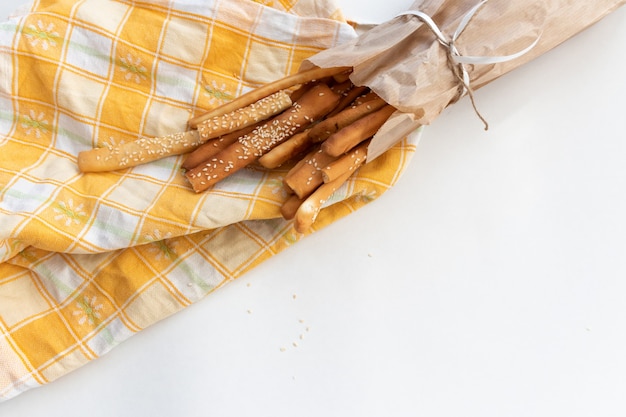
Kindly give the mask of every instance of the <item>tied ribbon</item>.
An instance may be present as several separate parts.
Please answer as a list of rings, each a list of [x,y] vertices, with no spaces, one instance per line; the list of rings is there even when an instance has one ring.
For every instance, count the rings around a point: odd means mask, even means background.
[[[478,110],[474,97],[474,93],[470,83],[469,71],[465,68],[465,64],[482,65],[500,63],[513,60],[524,55],[536,46],[539,41],[540,36],[530,45],[524,49],[514,54],[501,56],[464,56],[460,54],[455,44],[458,38],[463,32],[476,12],[489,0],[483,0],[470,9],[463,17],[452,37],[449,40],[430,16],[425,13],[418,10],[410,10],[399,14],[398,16],[415,16],[421,20],[433,32],[440,44],[446,48],[448,59],[451,64],[451,69],[461,85],[460,98],[468,94],[475,112],[485,126],[485,130],[488,130],[488,123]]]

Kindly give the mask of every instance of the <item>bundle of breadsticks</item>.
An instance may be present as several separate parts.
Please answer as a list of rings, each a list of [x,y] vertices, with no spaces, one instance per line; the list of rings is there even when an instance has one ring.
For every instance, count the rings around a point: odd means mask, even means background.
[[[204,192],[228,176],[252,164],[268,169],[290,166],[282,184],[288,197],[280,209],[284,219],[294,219],[295,230],[306,233],[314,222],[324,203],[365,162],[369,140],[396,110],[365,86],[355,86],[349,78],[351,67],[324,68],[313,68],[262,86],[224,105],[190,120],[191,130],[159,138],[144,138],[117,146],[93,149],[79,153],[78,166],[82,172],[98,172],[116,170],[135,166],[173,155],[186,154],[182,166],[186,178],[196,193]]]
[[[205,191],[226,177],[251,164],[257,164],[270,170],[290,162],[294,165],[285,176],[284,187],[290,196],[280,210],[286,219],[295,219],[296,231],[303,232],[309,229],[326,200],[363,164],[374,159],[419,126],[433,121],[444,109],[469,93],[473,103],[473,91],[553,48],[621,6],[626,0],[598,0],[594,3],[560,0],[416,0],[409,11],[368,31],[354,40],[310,57],[297,73],[253,90],[224,105],[190,120],[191,130],[156,139],[141,139],[118,147],[89,150],[78,155],[78,165],[83,172],[109,171],[129,167],[171,155],[188,154],[183,165],[185,175],[194,191]]]

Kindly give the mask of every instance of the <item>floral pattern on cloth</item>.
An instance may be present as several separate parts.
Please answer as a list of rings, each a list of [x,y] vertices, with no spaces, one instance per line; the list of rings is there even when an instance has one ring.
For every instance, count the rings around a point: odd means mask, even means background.
[[[29,12],[0,24],[0,402],[52,381],[101,356],[136,333],[197,301],[303,238],[280,216],[279,207],[286,198],[280,185],[287,168],[271,171],[253,168],[240,171],[205,193],[194,194],[179,171],[182,157],[171,157],[135,168],[100,174],[81,174],[76,167],[76,156],[83,150],[183,131],[190,116],[228,101],[264,83],[298,71],[301,62],[312,55],[357,36],[330,0],[264,1],[235,0],[135,1],[119,0],[35,0]],[[313,231],[326,226],[370,202],[395,184],[416,149],[409,138],[363,168],[334,195],[319,216]]]

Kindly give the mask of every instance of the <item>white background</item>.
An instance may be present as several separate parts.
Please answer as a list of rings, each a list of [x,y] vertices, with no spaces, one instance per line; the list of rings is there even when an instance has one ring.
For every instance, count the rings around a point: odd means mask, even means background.
[[[47,386],[30,391],[0,406],[0,416],[91,416],[319,416],[608,417],[626,414],[626,55],[626,8],[622,8],[600,23],[537,60],[477,91],[477,103],[491,125],[486,133],[466,99],[449,109],[425,133],[413,162],[396,187],[367,207],[296,245],[201,302],[131,338],[109,354]],[[362,0],[340,0],[349,19],[380,22],[409,7],[412,0],[389,0],[365,4]],[[5,16],[11,8],[3,1],[0,10]]]

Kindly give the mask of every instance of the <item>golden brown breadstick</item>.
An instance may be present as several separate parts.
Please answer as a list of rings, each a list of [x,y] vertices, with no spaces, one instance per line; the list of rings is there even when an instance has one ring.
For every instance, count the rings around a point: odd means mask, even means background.
[[[378,98],[364,103],[357,106],[347,108],[333,116],[328,117],[311,128],[309,135],[313,142],[320,142],[327,139],[332,134],[355,122],[357,120],[381,108],[386,104],[384,100],[379,97]]]
[[[297,101],[301,97],[303,96],[305,92],[309,90],[316,85],[322,83],[326,84],[331,86],[332,84],[333,77],[326,77],[319,79],[315,79],[311,81],[297,86],[291,94],[291,98],[293,102]]]
[[[290,138],[277,146],[261,157],[259,160],[260,165],[268,169],[273,169],[278,167],[302,153],[308,149],[312,142],[309,136],[309,130],[301,132],[294,135]]]
[[[290,96],[291,100],[294,102],[298,100],[309,90],[315,85],[319,82],[316,81],[312,81],[301,85],[292,92]]]
[[[316,149],[312,151],[287,173],[283,181],[298,197],[303,198],[307,196],[315,190],[319,185],[323,183],[322,169],[336,159],[319,149]]]
[[[352,173],[362,165],[366,163],[367,154],[367,150],[370,140],[363,142],[355,147],[346,154],[332,162],[331,162],[321,170],[322,176],[325,183],[331,182],[347,173]]]
[[[233,111],[237,109],[251,104],[280,90],[286,89],[318,79],[339,74],[343,72],[350,71],[351,67],[320,68],[316,67],[309,70],[300,72],[280,79],[264,85],[238,97],[232,101],[201,115],[194,117],[188,121],[189,126],[193,128],[197,127],[200,123],[213,117]]]
[[[216,155],[209,161],[187,171],[185,175],[196,192],[202,192],[226,177],[255,161],[268,151],[294,134],[308,127],[311,123],[327,114],[339,102],[339,96],[330,90],[326,84],[321,84],[314,87],[293,104],[291,108],[264,123],[249,134],[241,137],[234,143]]]
[[[386,105],[381,109],[362,118],[335,133],[322,143],[322,149],[331,156],[337,157],[345,153],[361,142],[373,136],[387,120],[396,110],[392,105]]]
[[[350,80],[349,79],[342,82],[339,82],[331,85],[331,89],[338,94],[342,95],[342,97],[346,95],[354,86]]]
[[[352,106],[356,106],[365,103],[365,102],[379,98],[378,94],[372,91],[368,91],[356,98],[353,103],[351,103]]]
[[[283,89],[249,105],[221,115],[213,117],[198,124],[197,128],[202,138],[206,140],[215,138],[247,127],[269,118],[283,111],[292,105],[292,101],[289,95]]]
[[[211,139],[204,143],[188,154],[182,165],[183,169],[188,170],[193,168],[204,162],[236,141],[240,137],[250,133],[257,127],[261,125],[263,122],[258,123],[245,128],[225,135],[215,139]]]
[[[280,210],[282,217],[286,220],[290,220],[294,218],[297,211],[300,206],[304,200],[300,198],[294,194],[289,197],[283,204]]]
[[[351,175],[349,172],[331,182],[323,184],[316,189],[310,196],[305,199],[299,207],[294,217],[294,224],[295,230],[299,233],[303,233],[307,232],[315,221],[322,207],[331,195],[341,186],[346,182]]]
[[[332,117],[343,110],[347,107],[358,97],[364,94],[369,88],[362,86],[355,86],[345,93],[344,92],[343,96],[341,100],[333,111],[329,113],[328,117]]]
[[[112,171],[132,167],[173,155],[178,155],[189,152],[200,145],[202,141],[197,131],[188,131],[157,138],[141,138],[131,142],[121,144],[117,146],[98,148],[80,152],[77,161],[80,172],[99,172]]]
[[[342,72],[332,76],[335,82],[340,83],[345,82],[343,81],[348,81],[351,74],[351,71],[346,71]]]

